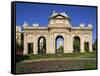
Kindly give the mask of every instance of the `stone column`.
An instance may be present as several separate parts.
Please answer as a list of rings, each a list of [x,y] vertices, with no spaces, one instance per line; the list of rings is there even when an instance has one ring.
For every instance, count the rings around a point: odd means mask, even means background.
[[[63,40],[64,44],[64,53],[68,52],[67,51],[67,47],[66,42],[67,42],[66,35],[65,33],[63,37],[64,37],[64,42]]]
[[[46,53],[49,53],[50,47],[49,39],[49,35],[47,35],[46,42]]]
[[[73,45],[72,36],[68,34],[66,34],[64,40],[64,53],[72,53],[73,51],[73,46],[72,48]]]
[[[51,34],[47,35],[47,41],[46,46],[47,48],[46,53],[50,54],[54,54],[55,53],[54,46],[54,42],[53,33],[49,33]]]
[[[84,37],[85,36],[81,35],[80,40],[80,52],[85,52],[84,49]]]
[[[51,53],[51,47],[52,49],[51,45],[51,41],[52,41],[50,34],[48,36],[47,34],[46,45],[46,53],[49,54]]]
[[[69,35],[69,41],[68,39],[69,48],[68,53],[73,53],[73,36],[71,35]]]
[[[51,46],[52,50],[52,53],[55,54],[56,53],[55,46],[55,38],[56,38],[55,34],[52,34],[52,41],[50,42],[52,42]]]
[[[36,34],[34,34],[34,50],[33,54],[38,54],[38,39]]]
[[[89,52],[93,52],[92,47],[92,35],[90,35],[89,44]]]
[[[24,49],[23,54],[28,54],[28,47],[27,40],[27,36],[24,32]]]

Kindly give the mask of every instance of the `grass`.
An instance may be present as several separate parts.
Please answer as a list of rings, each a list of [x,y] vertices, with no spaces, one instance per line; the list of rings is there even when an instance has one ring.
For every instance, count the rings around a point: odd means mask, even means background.
[[[96,69],[97,68],[96,64],[90,63],[84,63],[84,69]]]
[[[62,58],[96,58],[96,52],[87,52],[83,53],[72,53],[58,54],[35,54],[37,55],[32,54],[20,56],[15,57],[18,58],[15,60],[19,61],[28,60],[32,60],[45,59],[50,59],[55,58],[53,59]]]
[[[35,72],[33,73],[38,72],[42,72],[57,71],[61,71],[65,70],[63,71],[67,70],[65,71],[70,70],[90,70],[97,69],[97,67],[96,60],[54,60],[52,61],[41,61],[37,62],[39,61],[35,62],[29,62],[25,63],[27,62],[23,63],[20,63],[20,62],[16,64],[16,73],[30,73]]]
[[[87,52],[83,53],[74,53],[58,54],[41,54],[33,55],[35,54],[22,55],[24,56],[20,55],[15,58],[17,58],[16,61],[17,59],[16,68],[16,73],[29,73],[41,71],[40,72],[44,71],[43,72],[51,70],[54,71],[52,70],[56,71],[54,70],[58,71],[61,70],[59,71],[67,70],[65,71],[70,70],[77,70],[81,69],[88,70],[96,69],[97,67],[96,61],[95,59],[91,60],[92,59],[88,60],[84,60],[86,59],[80,60],[82,59],[77,60],[78,57],[79,58],[96,58],[96,52]],[[41,60],[43,59],[47,59],[47,61],[41,61],[37,62],[39,61],[33,62],[27,62],[23,63],[25,62],[21,63],[20,61],[31,60]],[[64,59],[60,60],[55,60],[59,58],[72,58],[72,60],[62,60]],[[55,59],[51,61],[48,60],[51,59]],[[74,59],[75,57],[76,59]],[[49,65],[46,65],[47,64]]]

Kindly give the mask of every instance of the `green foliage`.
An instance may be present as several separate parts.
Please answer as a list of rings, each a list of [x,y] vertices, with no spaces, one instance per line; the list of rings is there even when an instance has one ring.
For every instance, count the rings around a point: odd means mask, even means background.
[[[90,63],[84,63],[84,69],[96,69],[96,64]]]
[[[16,53],[20,53],[18,52],[22,53],[23,49],[23,46],[20,42],[19,44],[16,40]]]
[[[60,56],[59,56],[56,54],[35,54],[37,55],[31,54],[32,55],[28,54],[30,55],[24,55],[19,58],[21,60],[19,61],[28,60],[32,60],[45,59],[49,59],[47,60],[51,59],[64,58],[96,58],[96,52],[86,52],[84,53],[68,53],[60,54]]]
[[[64,47],[62,46],[60,46],[57,50],[58,53],[63,53],[63,51]]]
[[[93,45],[93,50],[96,51],[97,49],[97,39],[96,39]]]
[[[16,40],[16,50],[21,50],[21,44],[19,44]]]

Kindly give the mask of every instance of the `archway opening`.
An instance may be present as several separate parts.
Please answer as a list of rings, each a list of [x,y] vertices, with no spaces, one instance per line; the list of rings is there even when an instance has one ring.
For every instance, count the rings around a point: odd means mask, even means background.
[[[41,36],[43,37],[39,37],[38,42],[38,54],[45,54],[46,52],[46,41],[45,37]]]
[[[73,42],[73,52],[80,52],[80,38],[77,36],[75,36]]]
[[[62,36],[57,36],[56,38],[55,47],[56,53],[63,53],[64,51],[64,40]]]

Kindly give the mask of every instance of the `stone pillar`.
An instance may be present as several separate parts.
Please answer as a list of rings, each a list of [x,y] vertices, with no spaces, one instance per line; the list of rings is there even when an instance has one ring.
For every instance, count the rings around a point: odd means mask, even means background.
[[[53,55],[54,54],[56,53],[55,46],[55,38],[56,38],[54,34],[52,34],[52,41],[51,39],[52,44],[51,45]]]
[[[33,54],[38,54],[38,39],[36,34],[34,34],[34,50]]]
[[[90,35],[89,44],[89,52],[93,52],[92,45],[92,35]]]
[[[74,36],[70,35],[69,36],[68,44],[70,44],[69,47],[69,52],[67,53],[73,53],[73,37]]]
[[[51,36],[47,35],[46,42],[46,53],[49,53],[50,49],[50,44],[49,41],[50,43],[49,37]]]
[[[46,46],[48,47],[47,53],[52,54],[56,53],[55,52],[55,48],[54,50],[55,44],[54,34],[53,33],[49,33],[51,34],[48,36],[48,42]]]
[[[51,43],[52,40],[50,34],[47,35],[46,44],[46,52],[47,54],[51,53],[51,46],[52,48]]]
[[[67,51],[67,47],[66,42],[67,42],[66,35],[65,33],[63,37],[64,37],[64,53],[68,52]]]
[[[85,52],[84,49],[84,37],[85,36],[81,35],[80,40],[80,52]]]
[[[65,47],[64,45],[65,49],[64,53],[72,53],[73,51],[73,37],[70,35],[68,34],[67,33],[64,41],[65,43]]]
[[[24,49],[23,54],[28,54],[28,45],[27,40],[27,36],[24,32]]]

